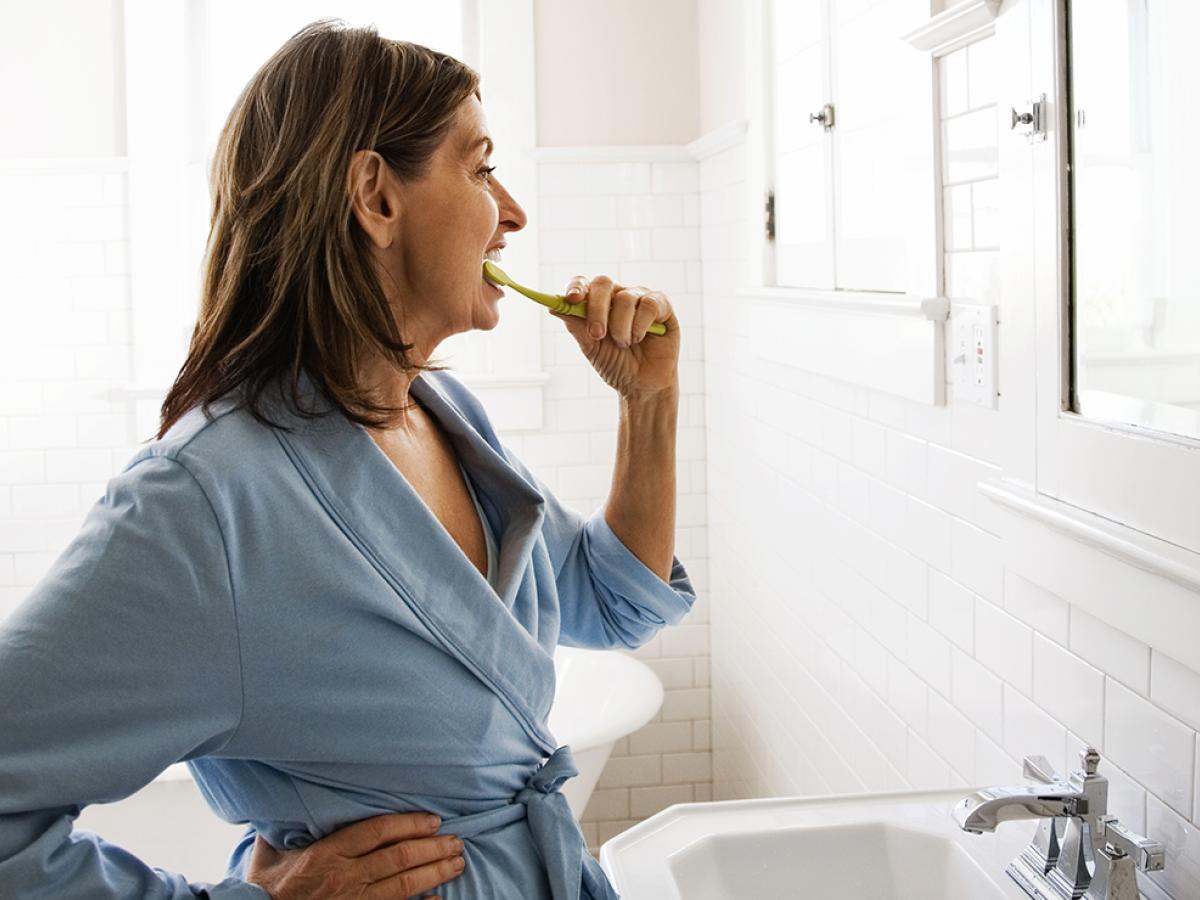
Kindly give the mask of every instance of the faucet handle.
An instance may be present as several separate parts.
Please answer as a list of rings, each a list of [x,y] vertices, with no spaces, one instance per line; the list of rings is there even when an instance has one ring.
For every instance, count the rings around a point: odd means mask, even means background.
[[[1059,782],[1059,778],[1052,765],[1044,755],[1024,756],[1023,765],[1023,776],[1047,784]]]
[[[1102,838],[1106,847],[1133,858],[1135,865],[1144,872],[1161,871],[1165,864],[1165,848],[1161,843],[1144,837],[1123,826],[1113,816],[1103,816],[1100,820],[1102,824]]]

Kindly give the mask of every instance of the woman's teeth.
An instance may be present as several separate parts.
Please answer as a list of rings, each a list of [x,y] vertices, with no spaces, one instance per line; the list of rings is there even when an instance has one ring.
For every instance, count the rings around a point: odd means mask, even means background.
[[[501,259],[501,252],[498,248],[485,252],[484,257],[498,263]]]

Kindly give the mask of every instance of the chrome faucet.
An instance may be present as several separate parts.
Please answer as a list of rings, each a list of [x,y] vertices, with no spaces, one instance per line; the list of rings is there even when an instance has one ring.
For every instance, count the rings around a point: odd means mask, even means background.
[[[976,834],[993,831],[1001,822],[1026,819],[1041,820],[1031,842],[1005,871],[1033,900],[1139,900],[1135,869],[1158,871],[1164,867],[1164,847],[1121,826],[1116,818],[1107,814],[1108,779],[1096,772],[1101,757],[1095,749],[1086,748],[1080,752],[1082,767],[1062,782],[1044,756],[1026,757],[1023,768],[1024,775],[1040,784],[984,789],[961,800],[952,812],[960,828]]]

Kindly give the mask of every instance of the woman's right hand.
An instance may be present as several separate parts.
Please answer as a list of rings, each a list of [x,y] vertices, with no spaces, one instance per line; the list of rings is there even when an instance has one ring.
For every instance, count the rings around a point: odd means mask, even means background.
[[[246,879],[267,891],[273,900],[335,900],[339,898],[394,899],[421,894],[460,875],[463,870],[462,841],[453,835],[435,835],[441,820],[426,813],[399,813],[371,817],[344,827],[302,849],[277,851],[261,837],[257,836]]]

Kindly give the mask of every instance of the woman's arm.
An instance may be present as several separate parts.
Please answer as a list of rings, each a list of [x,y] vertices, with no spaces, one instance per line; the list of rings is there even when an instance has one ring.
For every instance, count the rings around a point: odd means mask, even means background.
[[[690,610],[696,598],[686,572],[673,554],[675,514],[675,453],[679,395],[678,362],[682,329],[664,292],[619,285],[606,275],[589,279],[580,275],[570,281],[566,295],[587,301],[587,321],[556,313],[600,377],[620,395],[621,410],[616,464],[610,494],[604,507],[587,520],[565,512],[560,504],[548,502],[543,531],[555,570],[560,596],[561,643],[587,647],[639,647],[665,625],[680,621]],[[653,322],[663,323],[663,335],[647,334]]]
[[[114,801],[132,794],[172,763],[221,749],[237,731],[242,705],[240,654],[224,539],[207,497],[188,470],[174,460],[150,456],[111,480],[105,496],[89,511],[80,531],[23,603],[0,626],[0,896],[74,898],[265,898],[264,890],[233,878],[216,885],[190,885],[183,876],[161,871],[87,832],[71,833],[74,820],[88,803]]]
[[[676,491],[676,429],[678,416],[679,390],[675,387],[648,397],[621,397],[616,460],[610,493],[605,508],[605,518],[614,533],[646,566],[665,580],[670,580],[674,554]]]

